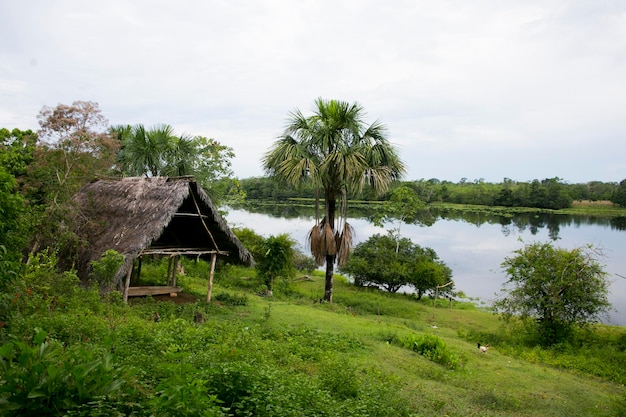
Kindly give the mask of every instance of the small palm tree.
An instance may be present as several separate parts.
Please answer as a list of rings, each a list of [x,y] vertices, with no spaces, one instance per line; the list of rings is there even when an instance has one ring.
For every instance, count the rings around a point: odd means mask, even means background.
[[[316,223],[308,234],[312,254],[319,265],[326,264],[326,270],[324,300],[332,302],[333,275],[335,262],[342,266],[347,260],[352,244],[353,228],[346,222],[348,194],[362,190],[366,184],[379,193],[385,192],[393,181],[398,179],[405,173],[405,168],[393,146],[387,140],[385,127],[378,121],[368,126],[363,121],[364,109],[358,104],[335,100],[325,100],[320,98],[315,101],[315,113],[307,118],[297,109],[290,113],[285,131],[263,158],[263,163],[265,171],[279,180],[296,186],[309,181],[316,187]],[[318,206],[320,191],[324,199],[324,217],[320,220]]]
[[[174,134],[173,128],[168,125],[159,125],[155,126],[150,129],[146,129],[143,125],[139,124],[134,126],[115,126],[110,129],[110,133],[116,134],[121,142],[122,147],[118,155],[118,162],[123,173],[129,175],[156,177],[164,174],[164,171],[167,167],[167,155],[172,152],[172,146],[178,139]]]

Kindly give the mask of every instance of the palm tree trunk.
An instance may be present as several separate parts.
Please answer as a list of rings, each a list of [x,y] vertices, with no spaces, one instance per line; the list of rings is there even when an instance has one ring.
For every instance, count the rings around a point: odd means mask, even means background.
[[[334,261],[335,255],[326,255],[326,270],[325,281],[324,300],[328,302],[332,302],[333,281],[334,265]]]
[[[328,302],[332,302],[333,279],[334,269],[334,265],[336,254],[328,255],[327,253],[326,258],[326,268],[325,283],[324,300]],[[332,197],[330,193],[325,193],[326,207],[325,206],[326,218],[334,233],[335,227],[335,221],[336,201],[334,197]]]

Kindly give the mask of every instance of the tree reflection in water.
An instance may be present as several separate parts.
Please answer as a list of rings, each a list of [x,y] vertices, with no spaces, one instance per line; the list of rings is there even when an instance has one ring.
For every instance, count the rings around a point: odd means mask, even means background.
[[[626,275],[626,217],[609,218],[573,215],[556,215],[548,213],[493,213],[479,210],[471,211],[467,210],[439,209],[431,207],[421,211],[416,217],[402,226],[402,235],[420,245],[432,248],[452,270],[456,287],[470,297],[478,298],[487,305],[497,297],[496,293],[506,279],[500,265],[504,258],[527,243],[552,240],[557,246],[569,249],[591,244],[603,250],[606,257],[603,262],[612,282],[609,298],[617,312],[612,313],[609,322],[626,326],[626,279],[622,278]],[[305,253],[306,233],[314,222],[314,208],[306,203],[290,202],[289,204],[267,203],[228,208],[227,219],[232,226],[247,227],[264,236],[289,233]],[[390,224],[378,228],[369,220],[374,216],[371,207],[354,207],[350,210],[351,223],[356,231],[355,244],[366,240],[375,233],[383,234],[397,226]]]

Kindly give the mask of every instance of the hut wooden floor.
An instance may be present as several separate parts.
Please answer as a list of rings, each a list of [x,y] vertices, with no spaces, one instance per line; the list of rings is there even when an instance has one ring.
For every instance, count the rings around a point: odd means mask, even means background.
[[[128,289],[127,296],[136,296],[159,295],[175,293],[183,292],[183,287],[171,286],[139,286],[135,287],[129,287]]]

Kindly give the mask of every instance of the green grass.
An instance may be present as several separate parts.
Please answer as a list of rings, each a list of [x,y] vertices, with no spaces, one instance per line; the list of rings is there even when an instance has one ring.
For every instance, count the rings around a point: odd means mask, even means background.
[[[323,276],[314,274],[312,279],[290,283],[290,296],[265,297],[251,296],[248,307],[230,312],[245,324],[266,329],[308,329],[325,335],[359,341],[362,348],[341,352],[353,366],[364,369],[370,367],[400,383],[401,388],[397,394],[418,415],[542,416],[547,415],[579,416],[622,415],[626,413],[624,384],[626,371],[617,359],[607,364],[601,363],[606,354],[602,349],[614,349],[624,362],[626,334],[623,328],[611,326],[595,326],[595,342],[589,334],[581,336],[588,343],[587,350],[570,347],[569,351],[549,350],[517,343],[519,329],[507,330],[496,316],[469,303],[455,303],[451,309],[447,301],[434,308],[430,298],[418,302],[410,297],[357,288],[340,279],[336,279],[333,304],[317,302],[323,291]],[[462,363],[453,370],[393,341],[424,336],[438,338]],[[493,344],[488,354],[478,354],[476,342]],[[615,342],[603,348],[604,341],[611,339]],[[592,352],[601,359],[595,360],[585,352]]]
[[[435,309],[432,300],[357,288],[340,278],[335,280],[334,303],[320,303],[324,282],[323,275],[314,272],[309,279],[277,284],[273,297],[257,295],[259,285],[252,270],[223,266],[216,271],[215,297],[223,301],[209,303],[202,301],[206,295],[206,271],[191,265],[185,267],[187,275],[179,278],[187,294],[199,299],[189,303],[160,302],[152,298],[135,299],[127,306],[117,299],[97,305],[92,292],[51,310],[49,306],[27,317],[17,314],[1,335],[28,336],[36,326],[48,333],[48,337],[73,352],[79,349],[110,354],[120,370],[134,375],[119,397],[99,398],[74,410],[72,415],[95,415],[95,407],[140,416],[159,410],[164,415],[220,415],[225,408],[230,415],[300,416],[304,415],[359,416],[626,416],[626,329],[614,326],[598,326],[576,333],[568,343],[549,349],[534,346],[531,334],[521,325],[505,328],[498,317],[471,304],[440,301]],[[493,345],[485,355],[478,352],[476,342]],[[159,273],[160,267],[143,269],[147,276]],[[193,320],[200,313],[205,320],[199,323]],[[161,321],[152,320],[155,310]]]
[[[571,207],[557,210],[551,209],[544,209],[525,207],[512,207],[494,206],[446,203],[431,203],[431,206],[436,208],[469,212],[486,213],[503,216],[512,216],[516,214],[529,213],[542,213],[559,214],[578,215],[600,217],[620,217],[626,215],[626,208],[614,205],[573,204]]]

